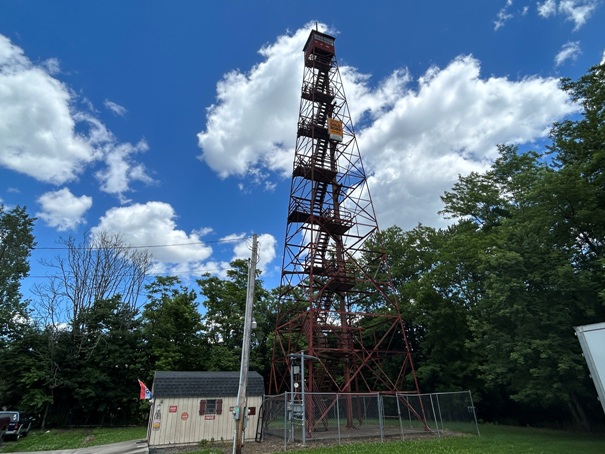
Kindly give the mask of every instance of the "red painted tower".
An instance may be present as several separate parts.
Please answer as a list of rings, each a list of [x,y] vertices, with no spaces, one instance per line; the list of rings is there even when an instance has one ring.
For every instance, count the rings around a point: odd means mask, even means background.
[[[390,278],[386,257],[380,246],[380,234],[346,99],[334,50],[334,37],[312,30],[304,47],[304,69],[294,162],[288,211],[280,293],[269,391],[276,394],[290,390],[291,383],[304,383],[305,392],[365,393],[370,392],[394,393],[405,391],[419,392],[403,322]],[[311,360],[305,362],[304,377],[291,378],[300,370],[292,368],[292,360],[302,352]]]

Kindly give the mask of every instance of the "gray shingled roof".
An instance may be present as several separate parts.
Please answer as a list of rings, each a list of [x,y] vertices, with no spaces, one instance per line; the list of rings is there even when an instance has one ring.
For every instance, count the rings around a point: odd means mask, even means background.
[[[214,397],[218,398],[225,397],[237,396],[239,385],[239,371],[233,372],[165,371],[156,371],[152,388],[153,398],[170,397]],[[264,385],[263,376],[251,370],[248,374],[248,396],[264,396]]]

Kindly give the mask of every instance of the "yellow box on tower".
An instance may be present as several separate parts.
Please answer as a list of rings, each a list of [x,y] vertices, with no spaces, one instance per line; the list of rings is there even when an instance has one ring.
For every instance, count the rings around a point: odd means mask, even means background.
[[[328,128],[329,136],[330,140],[339,141],[337,142],[342,142],[343,138],[343,132],[342,121],[336,119],[328,118],[327,123],[328,121]]]

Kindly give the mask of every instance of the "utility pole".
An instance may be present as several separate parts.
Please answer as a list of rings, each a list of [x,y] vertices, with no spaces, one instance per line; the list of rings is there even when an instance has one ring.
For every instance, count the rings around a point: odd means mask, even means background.
[[[252,326],[252,315],[255,287],[257,252],[257,235],[255,233],[252,239],[252,254],[249,267],[244,326],[241,361],[239,386],[236,406],[234,410],[234,417],[236,426],[234,439],[233,454],[241,454],[244,440],[245,427],[248,418],[247,409],[247,379],[249,366],[250,348],[250,342]]]

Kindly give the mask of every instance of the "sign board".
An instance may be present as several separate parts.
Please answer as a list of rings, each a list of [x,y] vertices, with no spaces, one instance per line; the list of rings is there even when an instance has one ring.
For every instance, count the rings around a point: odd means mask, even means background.
[[[186,421],[187,420],[189,416],[187,412],[183,412],[181,415],[181,419],[184,421]]]
[[[328,121],[328,130],[330,139],[335,141],[342,142],[343,138],[343,131],[342,122],[339,120],[328,118],[327,123]]]
[[[605,413],[605,323],[596,323],[598,324],[587,325],[575,327],[575,331],[579,341],[591,375],[595,385],[599,399]]]
[[[169,413],[176,413],[177,411],[177,406],[170,406],[169,409]]]

